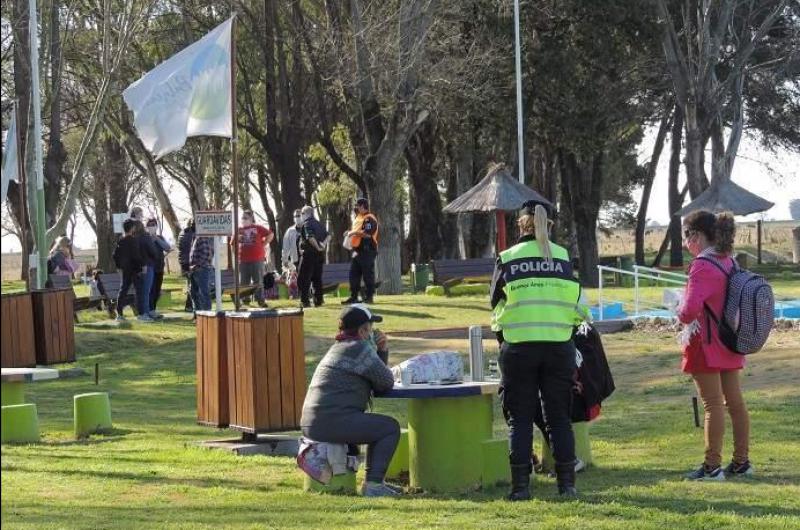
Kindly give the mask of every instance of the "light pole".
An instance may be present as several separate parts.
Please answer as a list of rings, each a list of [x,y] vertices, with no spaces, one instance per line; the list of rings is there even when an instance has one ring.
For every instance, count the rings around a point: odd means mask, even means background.
[[[520,27],[519,16],[519,0],[514,0],[515,49],[516,71],[516,88],[517,110],[517,125],[518,147],[518,174],[519,182],[524,184],[525,180],[524,145],[523,125],[521,63]]]

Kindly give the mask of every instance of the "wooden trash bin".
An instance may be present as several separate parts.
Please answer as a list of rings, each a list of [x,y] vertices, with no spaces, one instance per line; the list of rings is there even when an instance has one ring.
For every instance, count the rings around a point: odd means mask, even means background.
[[[36,363],[40,365],[75,362],[73,289],[71,288],[36,290],[32,291],[34,331],[36,346]]]
[[[226,314],[229,380],[230,427],[250,434],[298,429],[306,388],[305,360],[303,328],[303,312],[299,310],[266,310],[246,312],[230,312]]]
[[[196,345],[196,366],[197,380],[196,384],[197,398],[197,420],[199,424],[223,428],[227,427],[229,423],[228,355],[226,337],[225,311],[197,311],[196,328],[197,332]]]
[[[1,364],[3,368],[11,368],[32,367],[36,366],[36,345],[34,337],[34,325],[32,299],[30,292],[21,292],[1,295],[0,316],[2,320],[0,331],[2,338],[0,342],[1,352]]]

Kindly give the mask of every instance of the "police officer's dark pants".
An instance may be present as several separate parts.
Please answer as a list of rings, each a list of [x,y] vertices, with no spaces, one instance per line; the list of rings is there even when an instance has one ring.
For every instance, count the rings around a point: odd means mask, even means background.
[[[512,344],[506,342],[501,347],[499,361],[502,375],[501,386],[502,407],[509,427],[510,447],[509,457],[511,465],[526,465],[530,463],[532,451],[533,428],[537,405],[540,395],[554,459],[557,463],[569,463],[575,460],[574,438],[570,417],[575,367],[575,347],[570,341],[565,343],[541,342],[532,342]]]
[[[301,257],[298,274],[298,287],[300,291],[301,302],[305,305],[310,304],[310,290],[313,285],[314,291],[314,299],[316,305],[321,305],[323,301],[323,293],[322,278],[324,263],[324,256],[322,253],[306,250]]]
[[[375,287],[375,261],[377,253],[371,249],[358,249],[352,259],[349,273],[350,295],[353,299],[357,298],[361,289],[362,278],[365,286],[364,293],[364,297],[368,300],[373,298]]]

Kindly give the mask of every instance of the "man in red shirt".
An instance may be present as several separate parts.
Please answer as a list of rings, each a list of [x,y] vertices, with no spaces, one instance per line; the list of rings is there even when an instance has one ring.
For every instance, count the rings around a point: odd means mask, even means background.
[[[242,214],[238,237],[240,285],[247,285],[256,284],[254,295],[259,307],[266,307],[263,286],[263,279],[265,271],[266,248],[274,238],[273,232],[269,229],[255,223],[255,217],[252,211],[246,209]],[[246,306],[251,302],[248,296],[241,300]]]

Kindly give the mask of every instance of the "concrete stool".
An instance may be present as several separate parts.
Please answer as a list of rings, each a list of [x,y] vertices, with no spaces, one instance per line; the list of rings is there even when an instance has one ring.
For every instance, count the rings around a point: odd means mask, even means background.
[[[277,284],[278,292],[278,298],[283,300],[285,299],[289,300],[289,293],[288,286],[284,283],[279,283]]]
[[[82,438],[94,433],[100,433],[110,431],[112,428],[110,402],[107,393],[97,392],[93,393],[80,394],[74,396],[74,429],[76,438]]]
[[[308,474],[303,473],[304,479],[304,483],[303,488],[305,492],[313,492],[329,494],[352,495],[356,495],[356,473],[350,471],[341,475],[333,475],[329,484],[324,485],[311,478]]]
[[[3,443],[37,443],[40,439],[37,409],[35,404],[20,404],[12,405],[2,406],[0,432],[0,441]]]
[[[25,403],[24,396],[24,383],[20,382],[3,382],[0,386],[0,401],[2,406],[13,405],[20,405]]]
[[[403,473],[407,473],[409,470],[409,454],[408,433],[408,429],[401,429],[401,435],[397,447],[387,470],[386,476],[390,478],[397,478]]]
[[[593,464],[593,458],[589,435],[589,430],[591,422],[577,422],[572,424],[575,441],[575,453],[577,458],[583,461],[586,467],[588,467]],[[542,466],[547,471],[554,471],[554,461],[551,450],[547,444],[543,442],[542,459]]]
[[[509,443],[507,439],[490,439],[482,443],[483,462],[482,487],[491,487],[503,484],[509,484],[511,479],[509,462],[508,458],[509,452]]]

